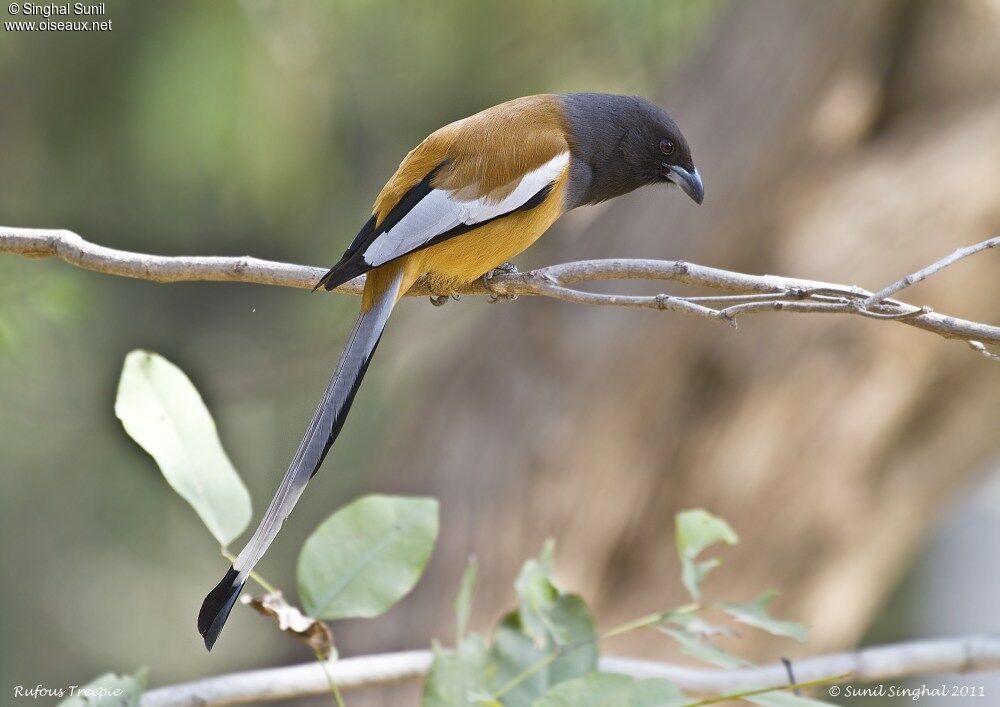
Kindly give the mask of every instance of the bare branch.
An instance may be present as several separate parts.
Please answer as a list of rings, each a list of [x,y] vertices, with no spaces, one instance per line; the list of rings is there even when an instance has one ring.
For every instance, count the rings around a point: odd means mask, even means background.
[[[319,268],[261,260],[247,256],[242,257],[158,256],[108,248],[87,241],[71,231],[0,227],[0,252],[12,253],[34,258],[57,257],[77,267],[102,273],[166,283],[189,281],[215,281],[238,282],[304,288],[311,288],[326,271]],[[354,294],[360,293],[361,288],[359,284],[342,290]]]
[[[1000,345],[1000,327],[939,314],[925,307],[918,307],[887,298],[900,283],[874,294],[859,287],[796,278],[745,274],[685,262],[638,259],[603,259],[558,264],[523,273],[499,273],[490,279],[490,290],[477,281],[461,289],[457,294],[514,296],[531,295],[584,304],[675,311],[735,325],[737,317],[765,312],[832,313],[891,320],[948,338],[962,340],[981,353],[993,358],[986,345]],[[326,270],[322,268],[276,262],[249,257],[156,256],[98,246],[69,231],[0,227],[0,251],[30,257],[57,257],[73,265],[98,272],[165,283],[188,281],[218,281],[312,288]],[[725,291],[722,297],[685,297],[663,294],[640,296],[593,293],[569,287],[580,283],[615,280],[667,281]],[[963,257],[997,245],[1000,239],[992,240],[964,249],[901,281],[918,282]],[[362,291],[364,279],[362,275],[336,291],[356,295]],[[419,282],[408,294],[412,296],[436,295]],[[719,310],[708,305],[714,302],[731,305]]]
[[[869,307],[880,302],[904,289],[922,281],[953,264],[969,256],[1000,245],[1000,235],[974,245],[960,248],[944,258],[922,269],[903,278],[874,294],[864,302],[864,307]]]
[[[934,672],[967,672],[1000,669],[1000,637],[969,636],[955,639],[918,641],[881,646],[794,661],[795,678],[802,683],[845,674],[843,682],[866,683],[885,681]],[[142,697],[141,707],[170,707],[242,704],[325,694],[330,689],[322,665],[313,663],[230,674],[147,691]],[[762,667],[730,670],[697,668],[622,657],[607,657],[601,660],[601,669],[642,678],[665,678],[692,695],[715,695],[756,688],[784,686],[788,684],[787,669],[780,663]],[[388,685],[419,680],[429,672],[432,660],[431,651],[419,650],[342,659],[325,664],[332,679],[342,691],[367,687]]]

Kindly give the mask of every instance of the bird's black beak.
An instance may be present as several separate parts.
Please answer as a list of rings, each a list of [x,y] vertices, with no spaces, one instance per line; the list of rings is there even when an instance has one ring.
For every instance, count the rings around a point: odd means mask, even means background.
[[[689,172],[685,169],[681,167],[673,165],[666,165],[669,180],[675,183],[693,200],[698,204],[702,204],[704,197],[704,188],[702,180],[696,168]]]

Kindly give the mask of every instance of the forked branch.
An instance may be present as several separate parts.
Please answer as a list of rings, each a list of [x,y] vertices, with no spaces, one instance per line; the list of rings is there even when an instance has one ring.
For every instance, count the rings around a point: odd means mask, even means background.
[[[856,286],[769,275],[746,274],[679,261],[636,259],[601,259],[558,264],[523,273],[499,273],[490,279],[488,287],[478,280],[454,294],[512,297],[530,295],[584,304],[665,310],[699,316],[734,326],[740,317],[766,312],[846,314],[901,323],[951,339],[964,341],[974,350],[993,360],[1000,360],[987,346],[1000,345],[1000,326],[957,318],[889,297],[968,256],[1000,245],[1000,236],[960,250],[874,293]],[[98,272],[165,283],[189,281],[216,281],[312,288],[326,270],[322,268],[263,260],[251,257],[191,256],[159,256],[113,249],[94,244],[69,231],[0,227],[0,251],[30,257],[57,257],[75,266]],[[571,287],[582,283],[617,280],[665,281],[710,288],[726,294],[714,296],[682,296],[663,294],[644,296],[595,293]],[[356,295],[363,290],[363,275],[341,287],[336,291]],[[408,295],[439,295],[418,284]]]

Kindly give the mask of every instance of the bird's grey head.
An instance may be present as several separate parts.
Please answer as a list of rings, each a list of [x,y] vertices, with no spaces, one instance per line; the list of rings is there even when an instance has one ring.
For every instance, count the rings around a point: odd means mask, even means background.
[[[677,125],[663,109],[641,97],[593,93],[572,93],[560,97],[571,135],[572,163],[567,197],[568,207],[597,203],[654,183],[674,183],[699,205],[704,199],[704,189],[700,176],[693,162],[688,144]]]

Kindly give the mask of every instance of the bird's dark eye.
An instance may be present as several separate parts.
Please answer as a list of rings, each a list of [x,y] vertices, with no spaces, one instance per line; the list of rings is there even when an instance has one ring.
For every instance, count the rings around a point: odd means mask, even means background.
[[[665,155],[669,155],[673,153],[675,148],[674,143],[669,140],[661,140],[659,144],[660,151]]]

